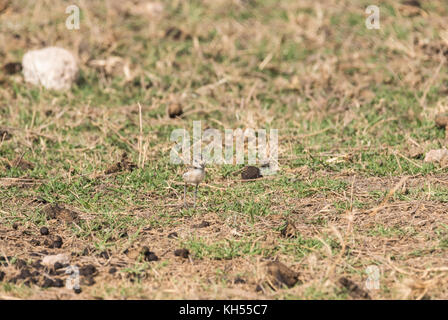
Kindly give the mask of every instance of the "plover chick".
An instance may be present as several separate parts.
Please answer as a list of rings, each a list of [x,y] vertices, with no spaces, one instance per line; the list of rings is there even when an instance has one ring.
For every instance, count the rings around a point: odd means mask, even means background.
[[[186,194],[187,184],[190,184],[195,185],[194,202],[194,209],[196,205],[196,200],[198,188],[198,185],[204,180],[205,176],[205,164],[206,163],[202,162],[198,164],[194,164],[192,168],[182,175],[185,182],[184,189],[184,206],[186,206]]]

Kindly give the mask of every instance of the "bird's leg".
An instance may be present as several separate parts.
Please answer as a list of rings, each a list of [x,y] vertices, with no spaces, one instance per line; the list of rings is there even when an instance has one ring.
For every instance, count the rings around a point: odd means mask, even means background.
[[[185,182],[184,189],[184,207],[186,207],[186,193],[187,185]]]
[[[196,186],[194,196],[194,209],[196,206],[196,200],[198,188],[198,184],[196,184]]]

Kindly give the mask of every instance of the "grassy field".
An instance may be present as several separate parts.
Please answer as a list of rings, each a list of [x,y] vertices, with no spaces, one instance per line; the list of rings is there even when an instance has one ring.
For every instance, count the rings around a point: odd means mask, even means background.
[[[369,297],[373,299],[448,299],[448,166],[423,162],[425,152],[446,146],[445,130],[435,126],[434,116],[447,110],[448,5],[444,0],[421,1],[404,5],[398,1],[274,0],[217,0],[165,1],[163,12],[148,11],[144,1],[74,1],[81,9],[80,30],[67,30],[65,9],[72,1],[12,1],[0,15],[0,66],[19,61],[27,50],[55,45],[67,48],[78,56],[81,70],[77,85],[63,93],[26,85],[21,74],[0,73],[0,299],[357,299]],[[209,165],[205,182],[201,185],[196,209],[183,207],[182,175],[186,166],[170,164],[170,133],[177,128],[192,130],[193,120],[201,120],[204,129],[279,128],[279,173],[252,181],[242,181],[238,173],[242,165]],[[72,264],[95,272],[83,272],[81,294],[65,288],[45,287],[45,279],[67,279],[64,270],[43,270],[37,262],[46,254],[70,253]],[[276,259],[298,274],[298,282],[291,287],[267,285],[265,263]],[[365,28],[365,8],[373,3],[380,7],[380,30]],[[379,290],[365,289],[366,268],[373,265],[380,269]],[[176,119],[167,117],[166,107],[179,102],[185,113]],[[174,255],[176,249],[188,249],[188,258]],[[108,60],[107,68],[98,68],[98,60]],[[50,235],[39,234],[44,225],[49,229]],[[145,245],[154,255],[141,253]],[[129,157],[118,166],[124,152]],[[109,57],[119,57],[115,66]],[[140,123],[138,102],[142,106]]]

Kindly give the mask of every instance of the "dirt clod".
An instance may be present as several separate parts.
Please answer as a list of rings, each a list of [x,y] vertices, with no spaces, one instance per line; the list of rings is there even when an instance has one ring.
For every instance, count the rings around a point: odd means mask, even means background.
[[[49,229],[46,227],[42,227],[40,230],[40,234],[43,235],[49,235]]]
[[[151,261],[155,261],[159,260],[157,256],[154,252],[151,252],[148,246],[143,246],[140,251],[140,254],[143,255],[144,260],[149,262]],[[136,258],[140,255],[135,255],[135,253],[132,253],[136,250],[132,250],[129,252],[128,250],[128,256],[130,256],[134,258]]]
[[[448,127],[448,114],[446,113],[440,113],[435,116],[435,122],[438,127],[445,128],[447,125]]]
[[[41,263],[41,261],[35,261],[30,265],[37,270],[39,270],[43,268],[44,267]]]
[[[165,37],[167,38],[171,38],[175,40],[186,40],[191,39],[191,35],[190,35],[186,33],[182,30],[177,27],[173,26],[173,27],[168,28],[165,33]]]
[[[8,140],[12,138],[12,134],[9,133],[9,131],[0,128],[0,141],[4,141]]]
[[[117,272],[117,268],[113,267],[111,267],[108,272],[110,273],[108,274],[115,274]]]
[[[170,118],[175,118],[181,116],[183,113],[182,106],[178,103],[173,103],[169,105],[168,106],[167,111]]]
[[[74,222],[78,222],[79,218],[78,213],[63,207],[57,203],[55,204],[50,204],[44,207],[43,212],[46,216],[48,220],[55,219],[69,223]]]
[[[404,5],[416,7],[421,8],[421,3],[419,1],[415,0],[408,0],[403,2]]]
[[[96,274],[97,270],[95,266],[91,264],[84,266],[79,269],[80,276],[81,275],[87,277],[87,276],[91,276],[95,274]]]
[[[448,161],[448,150],[445,148],[441,148],[443,149],[437,149],[428,151],[425,156],[424,161],[424,162],[433,163],[439,162],[440,163],[445,166]]]
[[[55,236],[52,242],[50,243],[49,243],[48,247],[51,248],[61,248],[63,244],[63,241],[61,237],[59,236]]]
[[[285,285],[290,288],[295,285],[298,281],[298,274],[286,266],[282,263],[277,261],[274,261],[266,263],[265,268],[267,277],[270,283],[275,288],[281,287],[281,286]]]
[[[150,253],[150,250],[148,246],[143,246],[141,250],[141,253],[144,255],[146,255]]]
[[[84,277],[81,281],[81,283],[82,285],[91,286],[95,284],[95,281],[93,277],[91,276],[86,276],[88,277]]]
[[[168,238],[173,239],[174,238],[178,238],[178,236],[177,232],[173,232],[169,234],[168,233]]]
[[[53,280],[49,278],[45,278],[42,284],[41,285],[42,288],[48,288],[53,287],[54,283],[54,281]]]
[[[242,170],[241,174],[241,178],[244,180],[248,180],[255,179],[262,177],[261,173],[259,168],[254,166],[247,166]]]
[[[105,170],[105,174],[111,174],[124,171],[131,171],[138,167],[138,166],[128,159],[128,156],[126,152],[124,152],[120,161],[111,165]]]
[[[32,276],[32,275],[29,269],[27,268],[24,269],[23,268],[17,277],[16,278],[20,280],[24,279],[23,280],[28,278]]]
[[[258,285],[255,287],[255,292],[263,292],[264,291],[262,286],[260,284],[256,284]]]
[[[150,252],[144,256],[144,260],[149,262],[154,261],[158,261],[159,259],[155,253],[151,252]]]
[[[287,221],[285,225],[281,231],[281,236],[285,237],[286,238],[292,238],[296,237],[297,233],[297,230],[295,226],[291,221]]]
[[[70,256],[67,254],[62,253],[62,254],[53,255],[49,255],[45,256],[42,260],[42,265],[43,265],[49,268],[54,267],[56,263],[58,263],[63,264],[61,265],[68,264],[70,261]]]
[[[6,63],[3,67],[3,71],[4,69],[5,73],[10,75],[15,74],[21,72],[22,68],[22,64],[19,62],[8,62],[10,63]]]
[[[109,259],[111,255],[112,254],[108,251],[102,251],[99,256],[104,259]]]
[[[368,293],[351,280],[345,277],[340,277],[339,282],[343,287],[347,289],[350,296],[355,299],[371,299]]]
[[[57,261],[54,265],[54,269],[57,270],[64,268],[64,265],[62,263],[58,262]]]
[[[210,223],[209,222],[204,220],[204,222],[203,220],[200,224],[194,225],[193,224],[193,228],[202,228],[209,227],[210,225]]]
[[[33,170],[35,166],[33,163],[24,159],[23,160],[23,156],[19,156],[17,157],[12,162],[12,167],[17,168],[23,170]]]
[[[125,238],[128,237],[128,233],[125,231],[119,234],[120,239],[121,238]]]
[[[54,282],[53,286],[57,288],[60,288],[64,287],[64,281],[61,279],[60,278],[56,278],[55,280],[54,278]]]
[[[187,259],[189,255],[190,254],[188,249],[182,248],[183,249],[178,249],[174,251],[174,255],[177,256]]]
[[[246,279],[245,281],[244,279],[240,277],[236,277],[234,280],[234,284],[244,284],[246,283]]]

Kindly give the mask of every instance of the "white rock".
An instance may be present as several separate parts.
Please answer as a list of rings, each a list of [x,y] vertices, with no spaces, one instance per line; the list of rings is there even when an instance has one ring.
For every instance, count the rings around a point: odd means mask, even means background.
[[[58,254],[56,255],[48,255],[44,257],[42,261],[42,265],[49,267],[53,267],[55,263],[60,262],[58,263],[65,264],[69,264],[70,262],[70,256],[67,254]]]
[[[441,162],[446,160],[448,156],[448,150],[444,148],[442,149],[431,150],[426,153],[424,161],[427,162]]]
[[[68,51],[62,48],[54,47],[49,47],[44,49],[28,51],[23,57],[22,64],[25,81],[35,85],[41,85],[47,89],[64,90],[68,90],[76,79],[78,72],[78,67],[75,57]]]

